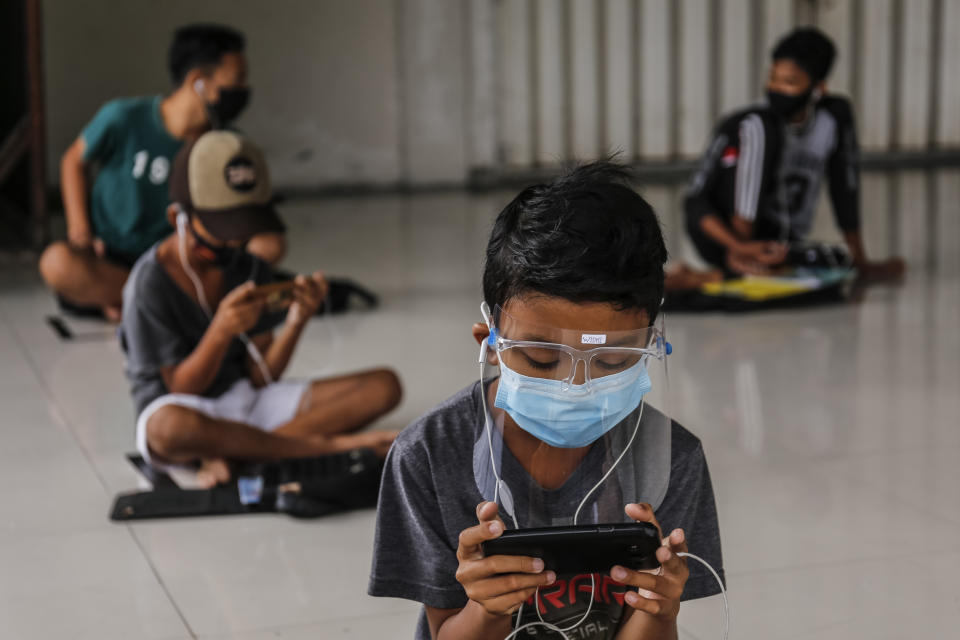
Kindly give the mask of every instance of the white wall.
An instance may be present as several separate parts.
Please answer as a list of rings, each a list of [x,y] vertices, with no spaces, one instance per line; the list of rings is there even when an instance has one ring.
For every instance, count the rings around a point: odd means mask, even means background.
[[[626,158],[647,162],[692,158],[701,151],[713,121],[725,111],[760,97],[770,48],[779,35],[797,23],[816,23],[834,37],[841,51],[830,85],[854,97],[864,149],[875,151],[960,146],[960,76],[954,67],[960,34],[960,0],[588,0],[44,0],[51,182],[56,180],[57,158],[104,100],[166,90],[165,50],[175,26],[203,20],[229,23],[247,34],[254,100],[238,125],[265,147],[277,185],[307,188],[343,184],[457,184],[475,168],[526,168],[623,149]]]

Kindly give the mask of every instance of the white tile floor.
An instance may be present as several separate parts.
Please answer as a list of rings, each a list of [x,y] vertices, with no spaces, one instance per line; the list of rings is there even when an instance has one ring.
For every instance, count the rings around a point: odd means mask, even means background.
[[[871,289],[860,304],[814,310],[738,316],[672,316],[667,326],[676,349],[670,364],[675,416],[704,440],[719,506],[735,639],[956,637],[960,622],[960,276],[954,269],[947,273],[912,272],[903,287]],[[374,514],[363,511],[305,523],[271,515],[154,522],[126,526],[109,523],[106,516],[114,492],[136,487],[139,480],[121,456],[133,447],[133,415],[121,369],[121,355],[110,330],[96,323],[70,322],[85,339],[62,343],[42,321],[54,306],[29,266],[6,264],[0,275],[0,638],[241,638],[410,638],[418,608],[407,602],[365,596]],[[505,195],[469,196],[457,193],[403,198],[390,196],[290,202],[283,209],[294,239],[288,262],[294,270],[320,266],[335,274],[348,274],[383,294],[379,311],[314,321],[292,366],[291,375],[317,375],[386,362],[400,371],[406,390],[404,404],[383,425],[399,427],[474,379],[476,349],[468,331],[477,314],[482,250],[491,219]],[[681,616],[682,638],[719,638],[720,603],[716,598],[685,604]]]

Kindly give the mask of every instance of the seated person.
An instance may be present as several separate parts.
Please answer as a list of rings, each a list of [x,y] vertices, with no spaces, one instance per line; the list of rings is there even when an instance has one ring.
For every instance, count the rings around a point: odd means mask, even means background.
[[[774,47],[767,89],[768,104],[739,111],[720,123],[697,172],[692,179],[685,202],[686,226],[693,243],[705,262],[733,274],[762,273],[784,262],[788,243],[804,240],[811,230],[824,173],[828,176],[833,212],[856,268],[863,278],[881,280],[901,277],[905,265],[899,257],[876,263],[867,258],[860,232],[858,147],[851,104],[843,97],[826,93],[826,80],[836,55],[834,44],[816,28],[802,27],[788,34]]]
[[[258,296],[255,286],[273,281],[271,270],[262,260],[244,251],[244,244],[257,234],[279,230],[282,224],[273,208],[266,166],[260,150],[234,132],[212,130],[180,151],[172,167],[168,221],[177,230],[145,253],[134,266],[124,290],[121,338],[126,354],[125,367],[137,412],[136,441],[140,452],[151,464],[205,462],[200,478],[207,485],[228,479],[227,459],[273,459],[313,456],[367,446],[384,455],[397,433],[389,431],[354,433],[398,405],[401,393],[398,377],[390,370],[378,369],[321,380],[279,381],[304,328],[324,297],[326,284],[321,273],[296,277],[292,301],[284,317],[266,313],[264,296]]]
[[[549,184],[536,185],[521,192],[497,217],[487,246],[483,282],[485,324],[472,325],[473,338],[482,345],[481,361],[500,367],[500,377],[484,377],[428,412],[400,434],[388,455],[381,487],[369,594],[415,600],[424,604],[415,638],[503,639],[524,624],[516,638],[555,637],[537,619],[568,630],[570,638],[631,640],[676,637],[680,601],[719,593],[719,586],[704,567],[691,566],[677,553],[691,550],[722,572],[718,525],[712,487],[702,446],[695,436],[641,400],[650,387],[647,353],[664,290],[665,245],[654,210],[627,183],[626,169],[610,163],[596,163],[578,168]],[[603,574],[558,575],[539,558],[483,554],[481,544],[510,528],[625,521],[658,522],[666,536],[656,554],[663,572],[656,576],[614,565]],[[536,341],[533,346],[517,345],[520,340]]]
[[[61,164],[61,183],[67,227],[67,240],[51,244],[40,258],[39,269],[44,280],[59,296],[65,308],[81,312],[90,307],[101,310],[108,319],[119,320],[122,287],[136,258],[170,232],[166,218],[169,164],[184,142],[194,139],[208,129],[225,126],[241,113],[249,97],[243,35],[233,29],[212,25],[192,25],[177,30],[169,50],[169,69],[175,88],[169,95],[114,99],[103,106],[64,154]],[[247,249],[273,265],[285,252],[282,228],[252,239]],[[92,190],[88,190],[88,169],[97,170]]]

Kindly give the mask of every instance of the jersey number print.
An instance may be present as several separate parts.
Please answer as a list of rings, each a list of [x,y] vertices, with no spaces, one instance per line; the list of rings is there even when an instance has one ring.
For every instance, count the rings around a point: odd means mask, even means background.
[[[154,184],[158,185],[166,182],[169,172],[169,160],[163,156],[156,156],[149,164],[149,180]],[[148,164],[149,156],[148,151],[140,150],[134,156],[134,164],[132,174],[135,179],[140,179],[144,174]]]

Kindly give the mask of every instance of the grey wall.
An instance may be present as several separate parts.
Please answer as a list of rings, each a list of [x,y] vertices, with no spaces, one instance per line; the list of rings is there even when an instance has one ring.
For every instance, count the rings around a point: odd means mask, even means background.
[[[209,20],[235,25],[248,35],[254,101],[239,125],[265,147],[278,185],[308,188],[341,184],[457,184],[476,168],[522,169],[621,149],[627,158],[648,162],[693,157],[701,150],[713,121],[726,111],[759,98],[771,42],[795,24],[817,23],[835,38],[841,53],[829,85],[854,97],[864,147],[869,150],[960,148],[960,43],[960,0],[308,0],[45,0],[44,5],[51,182],[56,180],[56,159],[102,102],[114,96],[157,92],[168,88],[163,59],[172,29],[185,22]]]
[[[400,115],[398,78],[402,77],[397,58],[396,3],[392,0],[353,0],[349,2],[229,0],[48,0],[44,1],[46,74],[51,160],[58,157],[100,105],[111,97],[161,92],[170,87],[165,68],[165,53],[173,29],[192,21],[215,21],[233,25],[246,33],[254,92],[252,104],[238,124],[266,149],[276,183],[303,186],[341,182],[392,183],[401,177]],[[57,162],[51,162],[51,180],[56,180]]]
[[[645,161],[694,157],[701,152],[713,123],[724,113],[761,98],[771,47],[778,37],[796,25],[815,24],[831,35],[840,51],[827,88],[852,97],[857,112],[863,145],[868,151],[913,150],[960,146],[960,75],[955,71],[960,52],[960,0],[502,0],[497,4],[502,107],[499,146],[508,165],[523,167],[561,157],[589,157],[605,150],[621,149],[626,157]]]

